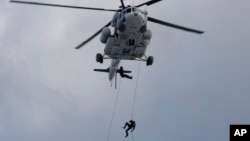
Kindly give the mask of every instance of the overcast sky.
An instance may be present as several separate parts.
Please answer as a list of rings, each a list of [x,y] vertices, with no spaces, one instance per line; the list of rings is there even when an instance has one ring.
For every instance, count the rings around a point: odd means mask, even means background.
[[[152,23],[148,23],[148,28],[152,30],[153,36],[146,54],[154,56],[155,60],[153,66],[147,67],[144,61],[140,63],[140,70],[134,117],[137,124],[134,134],[134,140],[153,141],[229,141],[229,124],[250,124],[250,115],[249,111],[250,103],[250,42],[249,37],[250,33],[249,0],[165,0],[147,8],[149,15],[158,19],[206,31],[202,36],[162,26]],[[74,50],[76,46],[95,32],[113,18],[113,12],[88,11],[84,10],[25,5],[11,3],[7,0],[0,0],[0,141],[94,141],[107,140],[109,127],[114,106],[117,91],[110,86],[107,74],[93,72],[93,68],[108,68],[110,60],[105,60],[102,65],[95,62],[95,53],[103,53],[104,45],[100,43],[99,36],[80,50]],[[133,100],[136,82],[138,62],[132,61],[121,61],[124,68],[133,71],[133,80],[122,79],[120,93],[109,141],[122,140],[132,140],[132,137],[124,138],[125,133],[122,127],[125,122],[131,119]],[[110,0],[106,1],[92,0],[88,2],[81,0],[39,0],[42,2],[116,9],[120,4],[119,0]],[[147,0],[134,0],[135,5]],[[126,0],[125,4],[133,4],[132,0]]]

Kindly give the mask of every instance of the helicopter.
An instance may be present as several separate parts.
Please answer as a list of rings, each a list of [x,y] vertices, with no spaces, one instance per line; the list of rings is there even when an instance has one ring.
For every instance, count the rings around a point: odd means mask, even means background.
[[[34,2],[20,1],[12,0],[9,2],[24,4],[28,4],[46,6],[69,8],[83,9],[88,10],[109,11],[114,13],[112,20],[110,21],[95,33],[83,42],[76,47],[76,49],[79,49],[85,45],[93,39],[100,34],[100,41],[105,45],[103,54],[99,53],[96,54],[96,62],[103,63],[104,59],[111,59],[111,63],[109,68],[105,69],[94,69],[94,71],[103,72],[107,72],[109,75],[109,80],[112,81],[114,77],[116,78],[117,73],[131,73],[131,71],[123,70],[118,68],[121,60],[130,60],[145,61],[147,66],[153,65],[154,57],[152,56],[147,56],[145,55],[147,47],[150,43],[152,36],[151,30],[147,28],[147,21],[162,25],[198,34],[203,34],[204,32],[202,31],[186,27],[163,21],[149,16],[147,10],[141,10],[140,7],[145,6],[150,6],[163,0],[150,0],[146,2],[134,6],[125,6],[124,0],[120,0],[121,6],[117,9],[108,9],[100,8],[86,7],[63,5],[53,4]]]

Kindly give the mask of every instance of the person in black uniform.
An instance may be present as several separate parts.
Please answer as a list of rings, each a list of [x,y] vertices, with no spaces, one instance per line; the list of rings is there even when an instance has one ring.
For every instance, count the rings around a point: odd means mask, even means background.
[[[118,72],[119,72],[121,77],[125,78],[132,79],[132,76],[131,76],[124,74],[124,70],[122,66],[121,66]]]
[[[125,137],[129,136],[128,135],[128,131],[131,130],[131,132],[133,132],[136,126],[136,125],[135,121],[131,120],[128,122],[130,123],[126,122],[123,128],[126,129],[126,136]],[[128,127],[127,129],[125,128]]]

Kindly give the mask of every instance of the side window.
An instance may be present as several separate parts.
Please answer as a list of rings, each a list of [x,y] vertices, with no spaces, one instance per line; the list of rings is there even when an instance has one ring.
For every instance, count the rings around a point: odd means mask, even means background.
[[[133,39],[128,39],[126,43],[127,46],[134,46],[135,44],[135,40]]]
[[[131,8],[128,8],[127,11],[127,13],[130,13],[131,12]]]

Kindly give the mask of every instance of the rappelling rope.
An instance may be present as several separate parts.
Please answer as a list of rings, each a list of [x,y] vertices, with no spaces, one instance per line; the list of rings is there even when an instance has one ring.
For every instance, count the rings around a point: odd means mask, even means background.
[[[108,141],[109,141],[110,137],[111,130],[112,126],[115,113],[118,101],[120,89],[121,81],[121,77],[120,79],[118,89],[116,96],[115,104],[114,109],[113,111],[111,120],[108,133]]]
[[[108,139],[107,141],[111,140],[110,139],[110,135],[113,122],[113,120],[114,118],[117,105],[120,91],[121,81],[121,77],[120,79],[118,89],[116,96],[115,104],[114,109],[113,111],[111,120],[108,133]],[[135,106],[137,91],[138,84],[139,74],[140,67],[140,63],[139,61],[137,74],[136,85],[135,89],[134,98],[132,112],[132,120],[134,115]],[[132,135],[131,138],[132,136],[132,141],[134,141],[133,133],[130,135]]]
[[[139,61],[138,66],[137,77],[136,81],[136,85],[135,89],[134,98],[132,112],[132,120],[134,116],[135,105],[137,92],[137,91],[139,76],[140,67],[140,63]],[[134,141],[134,138],[133,133],[131,133],[132,141]]]
[[[134,116],[135,105],[137,92],[138,83],[139,75],[140,66],[140,63],[139,61],[137,74],[136,85],[134,94],[134,98],[132,112],[132,120]]]
[[[133,133],[131,133],[132,141],[134,141]]]

